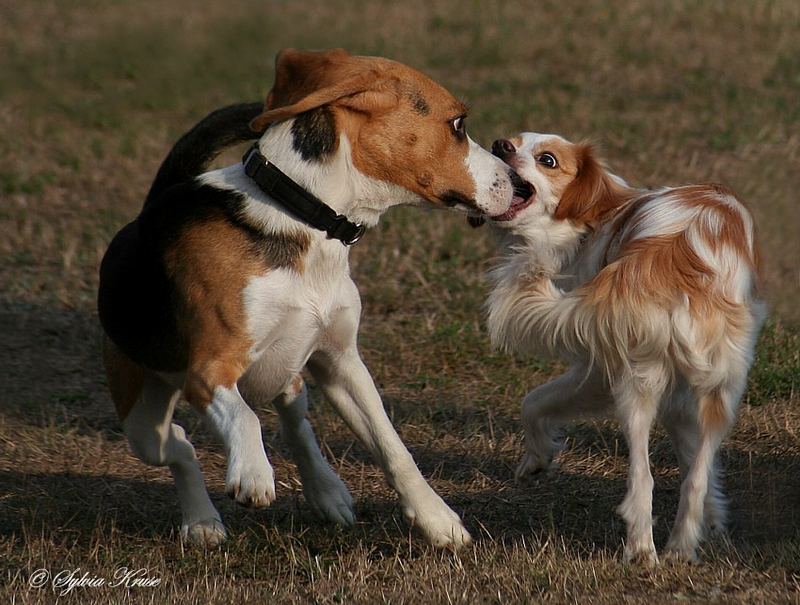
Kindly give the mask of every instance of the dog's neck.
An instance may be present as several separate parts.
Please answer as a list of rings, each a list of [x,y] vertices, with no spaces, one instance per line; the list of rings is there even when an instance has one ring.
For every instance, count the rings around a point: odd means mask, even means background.
[[[591,236],[587,229],[575,226],[568,221],[550,221],[545,224],[537,224],[535,228],[516,232],[502,232],[501,239],[503,256],[501,261],[503,265],[511,265],[522,274],[536,275],[543,279],[556,279],[564,268],[568,267],[580,253],[585,244],[586,238]]]
[[[501,235],[502,256],[498,268],[504,268],[502,274],[511,276],[515,273],[519,275],[535,276],[536,281],[552,280],[561,288],[569,290],[593,278],[609,260],[609,252],[612,247],[616,219],[632,200],[637,198],[638,190],[626,187],[626,195],[623,202],[615,209],[604,216],[596,224],[577,224],[570,220],[556,220],[550,217],[545,220],[541,217],[527,225],[519,225],[512,231],[504,231]]]
[[[415,195],[393,184],[371,178],[361,172],[353,165],[350,142],[344,133],[340,133],[336,151],[323,158],[307,160],[295,148],[291,125],[292,119],[270,127],[258,143],[260,152],[288,176],[309,192],[313,194],[338,213],[352,221],[370,227],[375,226],[383,212],[394,205],[418,203],[418,199]]]

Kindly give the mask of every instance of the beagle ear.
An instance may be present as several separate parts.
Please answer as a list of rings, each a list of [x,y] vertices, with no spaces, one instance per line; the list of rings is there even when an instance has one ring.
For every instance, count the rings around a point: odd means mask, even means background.
[[[369,114],[376,114],[385,112],[395,108],[399,102],[399,95],[389,90],[366,90],[337,100],[336,104],[347,108],[357,112]]]
[[[589,144],[577,145],[577,171],[575,177],[565,190],[554,213],[554,218],[558,220],[568,219],[576,222],[591,223],[595,221],[608,211],[620,205],[624,200],[624,188],[611,177],[601,163],[596,159],[593,149]]]
[[[369,99],[355,100],[356,93],[363,93],[372,87],[381,77],[380,71],[366,63],[363,58],[353,56],[341,49],[316,52],[286,49],[277,54],[274,85],[267,98],[264,111],[250,122],[251,129],[257,132],[263,132],[270,123],[287,119],[307,111],[346,97],[351,98],[355,109],[360,103],[365,106]]]

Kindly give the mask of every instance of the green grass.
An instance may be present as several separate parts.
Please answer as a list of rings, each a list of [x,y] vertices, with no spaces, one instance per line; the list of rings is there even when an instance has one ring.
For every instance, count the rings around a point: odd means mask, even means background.
[[[75,1],[19,2],[0,8],[0,382],[0,601],[19,603],[54,602],[55,593],[27,588],[28,576],[38,568],[85,570],[107,576],[120,566],[144,566],[163,579],[153,590],[82,589],[60,602],[458,602],[665,602],[678,600],[741,603],[800,602],[800,522],[796,508],[800,485],[800,352],[800,245],[797,215],[800,170],[800,5],[790,0],[720,0],[540,2],[318,2]],[[731,542],[707,545],[701,567],[664,565],[652,571],[620,564],[622,524],[612,511],[624,495],[627,460],[623,441],[613,423],[586,423],[570,428],[559,472],[520,486],[511,481],[521,450],[517,403],[528,390],[563,370],[562,363],[492,353],[482,323],[486,268],[494,247],[484,230],[473,231],[457,216],[407,209],[393,210],[352,252],[353,273],[365,302],[360,345],[394,423],[434,488],[463,515],[478,544],[456,555],[429,550],[409,531],[381,474],[316,392],[312,419],[325,451],[356,497],[359,522],[351,531],[319,526],[305,506],[294,466],[278,438],[273,411],[259,409],[278,483],[279,498],[267,511],[243,512],[221,495],[225,458],[190,410],[179,409],[178,418],[194,440],[213,496],[231,530],[231,540],[218,551],[200,552],[180,546],[174,531],[180,517],[168,471],[146,467],[131,457],[110,403],[98,355],[99,332],[94,307],[99,261],[111,236],[137,213],[160,160],[176,137],[209,111],[225,103],[263,98],[271,85],[274,54],[284,47],[344,47],[355,53],[386,55],[424,70],[470,104],[470,135],[485,144],[525,129],[596,141],[613,170],[637,185],[724,181],[749,203],[758,227],[771,318],[762,334],[739,422],[721,452],[734,521]],[[659,431],[653,438],[657,545],[663,545],[677,505],[679,481],[669,443]]]

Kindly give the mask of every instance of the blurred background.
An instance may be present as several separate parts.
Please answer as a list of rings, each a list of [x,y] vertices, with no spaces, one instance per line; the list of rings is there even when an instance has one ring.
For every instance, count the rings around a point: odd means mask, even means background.
[[[93,561],[98,567],[141,557],[188,582],[210,569],[221,578],[204,596],[256,593],[266,585],[286,598],[365,600],[379,588],[399,602],[419,587],[424,600],[572,598],[601,591],[613,602],[626,592],[709,596],[720,590],[747,601],[746,585],[757,586],[766,602],[796,594],[800,570],[797,385],[800,380],[800,4],[795,0],[432,1],[80,0],[0,0],[0,530],[0,569],[11,582],[32,561]],[[469,104],[468,132],[483,145],[525,129],[593,141],[614,172],[642,187],[715,181],[727,184],[748,204],[756,218],[771,315],[760,344],[741,423],[723,451],[735,500],[738,540],[703,570],[670,572],[629,585],[617,559],[622,529],[612,511],[624,493],[625,448],[612,424],[589,423],[570,430],[560,477],[525,490],[509,481],[521,452],[517,404],[524,393],[562,369],[557,363],[492,354],[480,316],[487,289],[483,276],[494,251],[486,230],[472,231],[458,215],[394,209],[352,251],[353,273],[365,299],[361,347],[400,433],[437,489],[464,514],[471,531],[482,538],[474,563],[441,564],[434,552],[410,550],[390,491],[339,420],[322,406],[314,416],[325,450],[354,490],[363,522],[350,534],[327,533],[308,520],[293,467],[278,441],[269,450],[279,477],[279,500],[267,511],[250,516],[221,500],[222,511],[240,539],[224,555],[176,553],[177,507],[166,470],[146,468],[129,457],[107,395],[98,354],[99,331],[94,308],[98,264],[112,235],[137,213],[159,163],[177,137],[211,110],[228,103],[263,99],[271,86],[275,53],[286,46],[317,49],[342,46],[354,54],[384,55],[423,70]],[[678,476],[664,435],[654,439],[656,504],[664,517],[656,536],[662,543],[677,504]],[[217,501],[225,467],[219,449],[198,429],[193,435]],[[266,432],[275,430],[271,410],[261,410]],[[158,600],[179,599],[171,581]],[[198,427],[193,415],[180,412],[190,431]],[[737,589],[721,579],[745,578]],[[254,581],[240,584],[230,574]]]
[[[95,267],[112,232],[137,212],[150,179],[171,142],[208,111],[227,103],[263,98],[271,86],[274,55],[282,47],[323,48],[341,46],[354,53],[389,56],[425,71],[471,105],[469,128],[473,137],[488,146],[494,138],[527,129],[595,141],[613,169],[635,184],[653,186],[714,181],[727,183],[753,208],[759,226],[772,307],[777,316],[797,322],[800,290],[800,222],[797,215],[800,169],[800,5],[791,1],[759,0],[732,2],[722,0],[535,2],[461,1],[457,2],[241,1],[224,2],[151,1],[9,2],[0,2],[0,42],[4,51],[0,69],[0,192],[3,196],[0,251],[8,256],[0,275],[14,299],[47,295],[73,306],[93,297]],[[436,234],[460,239],[466,232],[455,217],[432,216]],[[469,249],[483,245],[483,234],[468,233]],[[381,246],[357,247],[356,262],[368,247],[371,258]],[[432,250],[427,245],[419,252],[426,260]],[[369,238],[385,241],[390,232]],[[452,254],[463,252],[448,242]]]

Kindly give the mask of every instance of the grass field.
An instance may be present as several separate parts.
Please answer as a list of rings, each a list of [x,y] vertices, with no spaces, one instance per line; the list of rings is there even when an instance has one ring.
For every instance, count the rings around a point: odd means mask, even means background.
[[[112,581],[115,570],[146,568],[158,587],[77,587],[60,602],[136,603],[318,602],[323,603],[667,602],[800,603],[800,220],[800,5],[794,0],[674,0],[495,2],[461,0],[387,2],[78,0],[0,1],[0,603],[50,603],[57,593],[28,585],[36,569],[75,570]],[[136,214],[159,162],[177,136],[207,112],[226,103],[262,98],[271,85],[274,52],[285,46],[317,48],[343,46],[355,53],[386,55],[423,69],[469,103],[471,136],[484,143],[526,128],[595,140],[615,171],[639,185],[724,181],[749,203],[758,224],[772,316],[761,340],[740,420],[721,451],[732,508],[731,541],[706,546],[701,566],[666,564],[652,570],[621,564],[622,521],[612,512],[624,495],[627,461],[624,442],[613,423],[585,423],[570,429],[559,472],[520,486],[512,480],[522,449],[517,405],[523,394],[562,369],[555,363],[492,354],[480,319],[491,241],[452,215],[395,209],[352,252],[353,272],[364,299],[361,347],[397,429],[432,485],[464,518],[477,543],[455,555],[431,550],[410,532],[380,472],[319,395],[311,418],[326,453],[356,497],[359,522],[349,531],[322,526],[310,515],[271,409],[259,410],[278,484],[278,500],[265,511],[240,510],[223,495],[223,453],[188,409],[177,414],[196,444],[207,482],[233,537],[220,549],[206,552],[183,547],[175,534],[180,514],[168,470],[146,467],[129,454],[105,386],[98,353],[100,334],[94,306],[98,263],[113,233]],[[658,431],[652,440],[657,546],[663,545],[677,507],[680,477],[667,439]]]

